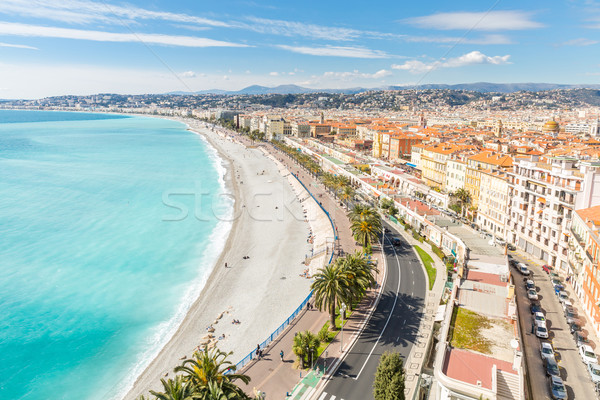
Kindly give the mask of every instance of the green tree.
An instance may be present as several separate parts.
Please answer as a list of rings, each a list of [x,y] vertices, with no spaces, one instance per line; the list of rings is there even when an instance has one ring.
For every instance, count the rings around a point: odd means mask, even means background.
[[[345,204],[347,210],[349,201],[353,199],[355,194],[355,191],[351,186],[347,185],[348,186],[344,186],[340,192],[340,198]]]
[[[315,357],[318,349],[320,345],[320,341],[317,336],[308,330],[303,332],[298,332],[295,336],[293,340],[293,345],[292,350],[294,353],[301,361],[302,368],[306,368],[307,364],[308,366],[311,361],[315,361],[310,357]]]
[[[320,311],[327,310],[330,315],[330,330],[336,330],[335,318],[336,312],[336,306],[340,306],[347,296],[348,286],[347,276],[342,271],[337,263],[327,265],[314,275],[314,280],[311,286],[315,300],[315,305]]]
[[[355,302],[360,301],[369,288],[375,283],[374,273],[376,270],[374,264],[367,260],[362,252],[357,251],[353,254],[349,254],[345,257],[336,260],[344,274],[346,274],[349,289],[345,301],[350,307],[352,309]]]
[[[385,352],[381,357],[375,376],[373,396],[375,400],[404,400],[405,376],[402,359],[400,357],[399,353],[395,353]]]
[[[465,211],[472,200],[471,195],[466,189],[462,188],[460,188],[453,193],[453,196],[460,200],[461,206],[461,213],[464,218],[465,215]]]
[[[160,379],[163,386],[163,392],[157,392],[150,389],[150,393],[155,396],[157,400],[191,400],[194,392],[194,388],[190,381],[186,381],[180,374],[174,380],[172,379],[164,380],[166,379]]]
[[[378,237],[382,230],[382,224],[379,215],[368,215],[359,220],[356,220],[351,223],[351,229],[355,240],[361,244],[363,248],[365,248],[377,242]]]
[[[210,351],[198,351],[193,354],[193,358],[187,359],[179,366],[174,369],[176,373],[182,372],[185,381],[190,383],[194,389],[194,395],[204,399],[211,399],[206,395],[217,386],[225,394],[226,398],[247,399],[248,397],[241,388],[233,382],[238,379],[247,384],[251,380],[247,375],[231,373],[225,374],[230,370],[235,372],[235,366],[231,362],[227,361],[227,357],[233,353],[226,353],[216,348]]]

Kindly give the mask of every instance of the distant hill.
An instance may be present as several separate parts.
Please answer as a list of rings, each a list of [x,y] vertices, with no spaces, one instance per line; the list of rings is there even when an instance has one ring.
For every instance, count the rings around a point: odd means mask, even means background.
[[[229,91],[218,89],[206,90],[195,92],[171,92],[167,94],[179,95],[202,94],[239,95],[291,94],[314,93],[333,93],[352,94],[375,90],[429,90],[433,89],[462,90],[486,93],[492,92],[507,93],[522,91],[528,91],[533,92],[560,89],[570,89],[581,88],[600,89],[600,84],[575,84],[529,83],[500,83],[478,82],[476,83],[467,83],[450,85],[446,84],[400,85],[375,88],[361,88],[361,87],[341,89],[319,89],[307,88],[292,84],[269,87],[257,85],[253,85],[237,91]]]

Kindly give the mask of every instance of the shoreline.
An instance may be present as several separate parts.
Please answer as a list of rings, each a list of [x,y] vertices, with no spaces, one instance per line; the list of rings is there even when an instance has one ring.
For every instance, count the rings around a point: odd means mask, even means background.
[[[310,231],[299,200],[288,181],[280,172],[277,165],[258,148],[250,149],[201,126],[190,126],[196,120],[173,118],[164,118],[186,124],[187,131],[199,135],[216,153],[221,163],[226,165],[224,180],[226,191],[234,197],[233,213],[234,218],[222,251],[197,298],[192,303],[182,321],[167,342],[136,378],[119,393],[120,398],[134,399],[150,390],[161,390],[160,378],[173,377],[173,367],[181,364],[183,357],[190,357],[207,332],[205,328],[211,325],[215,328],[214,337],[225,335],[224,339],[218,341],[218,347],[225,352],[234,351],[229,360],[235,364],[255,348],[254,342],[261,342],[296,308],[309,292],[310,281],[299,276],[305,266],[300,263],[313,246],[304,239]],[[275,230],[281,232],[268,241],[263,240],[266,232]],[[253,209],[280,204],[266,213]],[[241,320],[241,324],[230,324],[233,319]],[[275,238],[283,239],[283,243],[271,242]],[[245,253],[249,254],[249,261],[242,258]],[[247,235],[253,231],[256,235]],[[289,215],[283,212],[284,207]]]

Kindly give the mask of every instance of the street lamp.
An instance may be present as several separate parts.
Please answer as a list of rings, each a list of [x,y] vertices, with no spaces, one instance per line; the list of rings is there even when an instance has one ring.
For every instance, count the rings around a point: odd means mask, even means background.
[[[341,350],[340,350],[343,354],[343,335],[344,317],[346,307],[345,303],[342,303],[341,306]]]

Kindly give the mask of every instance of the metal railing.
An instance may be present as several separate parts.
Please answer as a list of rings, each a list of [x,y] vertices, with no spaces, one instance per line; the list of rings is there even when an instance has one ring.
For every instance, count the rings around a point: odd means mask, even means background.
[[[313,292],[311,291],[308,295],[290,316],[261,343],[259,345],[260,349],[264,349],[280,335],[300,313],[312,296]],[[317,200],[304,184],[298,177],[298,176],[292,173],[292,174],[316,202],[325,213],[327,216],[331,224],[335,239],[337,240],[337,233],[332,219],[329,214]],[[253,350],[235,365],[235,370],[238,371],[252,361],[257,358],[256,350]],[[334,251],[332,247],[332,253],[328,262],[330,265],[334,256]],[[228,370],[227,373],[228,373],[233,370]]]

